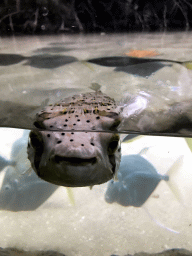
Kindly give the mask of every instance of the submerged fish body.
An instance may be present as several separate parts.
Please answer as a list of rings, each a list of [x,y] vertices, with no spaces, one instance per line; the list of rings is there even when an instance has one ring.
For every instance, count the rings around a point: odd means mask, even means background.
[[[26,148],[29,134],[29,130],[25,130],[22,137],[15,141],[13,144],[11,152],[11,159],[8,163],[7,171],[6,169],[0,190],[0,210],[19,211],[29,211],[37,209],[40,205],[44,203],[54,192],[58,187],[58,186],[49,183],[44,181],[37,176],[34,172],[28,173],[28,170],[31,169],[30,163],[27,157]]]
[[[11,165],[14,166],[15,164],[15,162],[13,161],[11,161],[1,156],[0,157],[0,172],[6,167]]]
[[[0,210],[17,211],[31,211],[36,209],[42,204],[55,192],[58,187],[57,186],[44,181],[38,178],[36,174],[33,172],[30,174],[26,174],[22,175],[17,173],[16,172],[13,167],[8,167],[8,171],[7,169],[0,192]]]
[[[169,181],[169,175],[162,175],[157,172],[153,165],[149,162],[143,157],[138,154],[136,155],[126,155],[122,156],[122,160],[120,166],[118,174],[118,181],[114,181],[112,180],[109,182],[105,197],[106,202],[111,203],[117,202],[119,204],[123,206],[129,206],[140,207],[144,204],[155,189],[161,180]]]
[[[52,106],[45,107],[42,111],[37,114],[34,124],[37,129],[32,130],[30,134],[30,138],[28,146],[28,157],[31,162],[33,168],[39,177],[49,182],[59,185],[73,187],[90,186],[103,183],[113,178],[119,167],[121,155],[120,144],[120,139],[116,129],[121,121],[121,110],[116,105],[115,101],[108,96],[99,91],[96,92],[77,95],[65,99]],[[82,130],[88,130],[91,132],[82,132]]]

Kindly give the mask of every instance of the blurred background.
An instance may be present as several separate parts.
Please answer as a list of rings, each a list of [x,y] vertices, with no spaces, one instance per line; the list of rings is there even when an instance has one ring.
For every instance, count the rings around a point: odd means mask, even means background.
[[[191,30],[192,24],[191,16],[192,8],[192,0],[127,0],[100,0],[96,1],[92,0],[84,0],[80,1],[74,0],[2,0],[0,3],[0,31],[1,35],[18,34],[39,34],[54,33],[103,32],[124,32],[143,31],[147,32],[154,31],[160,31]]]

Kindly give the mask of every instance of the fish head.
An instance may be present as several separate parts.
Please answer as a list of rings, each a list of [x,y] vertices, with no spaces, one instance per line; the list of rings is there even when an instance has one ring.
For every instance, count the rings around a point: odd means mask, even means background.
[[[47,181],[58,185],[69,186],[89,186],[103,183],[113,178],[120,162],[120,148],[119,137],[117,134],[90,132],[85,133],[83,132],[59,132],[37,131],[32,131],[30,134],[30,141],[28,147],[28,156],[32,164],[33,168],[39,177]]]
[[[119,166],[121,157],[120,142],[120,136],[113,129],[118,126],[120,120],[115,108],[111,111],[104,106],[106,98],[98,97],[98,92],[94,98],[92,94],[86,94],[87,102],[84,95],[79,98],[70,99],[68,104],[68,99],[59,105],[58,104],[39,113],[35,123],[37,128],[44,128],[41,130],[35,129],[29,134],[28,156],[34,170],[40,178],[57,185],[72,187],[90,186],[103,183],[113,178]],[[81,104],[83,98],[87,103]],[[91,96],[93,101],[89,100]],[[85,129],[89,131],[84,132]],[[113,131],[115,132],[106,132],[108,131]],[[110,100],[111,107],[112,104]]]

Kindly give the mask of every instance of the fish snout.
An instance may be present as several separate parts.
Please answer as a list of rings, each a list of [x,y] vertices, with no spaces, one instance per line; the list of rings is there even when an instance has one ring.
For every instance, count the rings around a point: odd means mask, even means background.
[[[70,133],[65,133],[65,138],[56,138],[57,141],[55,146],[52,144],[53,149],[51,157],[55,159],[56,162],[60,161],[62,157],[63,158],[81,158],[83,159],[96,158],[98,154],[98,141],[94,143],[94,139],[91,136],[87,134],[83,134],[78,132],[74,133]]]
[[[70,132],[58,132],[42,131],[40,132],[31,132],[30,138],[30,142],[28,146],[28,157],[30,160],[35,171],[40,178],[57,185],[72,187],[90,186],[103,183],[113,178],[114,174],[114,168],[115,164],[110,159],[113,155],[108,156],[108,143],[104,143],[104,138],[101,143],[100,133]]]
[[[86,158],[78,157],[68,157],[62,156],[55,154],[57,155],[55,155],[51,157],[51,161],[56,163],[57,164],[61,164],[59,165],[65,164],[77,166],[81,166],[92,165],[96,164],[97,160],[97,158],[95,157]]]

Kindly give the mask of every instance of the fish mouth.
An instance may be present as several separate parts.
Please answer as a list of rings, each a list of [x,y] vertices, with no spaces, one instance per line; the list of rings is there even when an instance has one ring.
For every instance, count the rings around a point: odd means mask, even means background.
[[[97,158],[96,157],[88,158],[72,157],[65,157],[57,155],[56,154],[53,158],[53,159],[57,164],[64,163],[74,166],[78,166],[93,165],[97,162]]]

